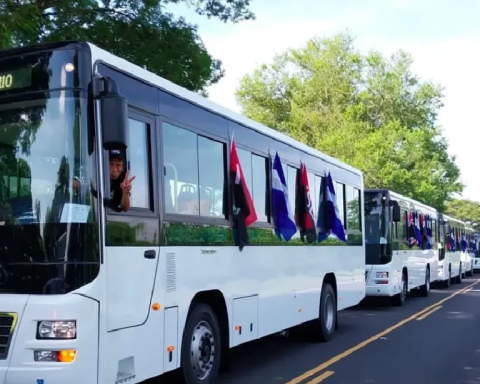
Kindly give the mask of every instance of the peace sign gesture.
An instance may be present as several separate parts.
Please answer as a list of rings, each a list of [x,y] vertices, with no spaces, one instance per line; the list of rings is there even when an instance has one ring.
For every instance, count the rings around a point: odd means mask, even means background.
[[[124,181],[120,184],[122,191],[127,193],[130,192],[132,185],[131,187],[131,183],[135,178],[135,176],[129,179],[129,170],[126,171],[126,172]]]

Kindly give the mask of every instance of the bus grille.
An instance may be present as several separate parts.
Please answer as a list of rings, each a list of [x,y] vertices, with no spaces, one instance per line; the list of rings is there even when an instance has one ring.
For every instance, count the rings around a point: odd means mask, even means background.
[[[10,344],[15,327],[17,319],[17,314],[13,313],[0,313],[0,360],[4,360],[7,358]]]

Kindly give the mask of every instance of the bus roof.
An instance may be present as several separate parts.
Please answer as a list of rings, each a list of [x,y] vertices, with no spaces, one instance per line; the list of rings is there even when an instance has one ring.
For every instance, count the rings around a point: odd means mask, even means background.
[[[91,43],[87,43],[92,53],[93,61],[100,60],[115,67],[121,71],[139,79],[140,80],[160,88],[183,99],[195,104],[201,107],[252,129],[272,138],[299,149],[326,162],[353,173],[360,176],[363,181],[363,172],[322,152],[308,146],[288,136],[237,113],[214,103],[208,99],[173,83],[132,63],[98,47]]]
[[[386,189],[365,189],[365,193],[372,192],[370,193],[384,192],[397,199],[403,200],[410,203],[423,208],[429,210],[437,212],[438,211],[434,208],[425,204],[408,197],[402,195],[393,191]]]

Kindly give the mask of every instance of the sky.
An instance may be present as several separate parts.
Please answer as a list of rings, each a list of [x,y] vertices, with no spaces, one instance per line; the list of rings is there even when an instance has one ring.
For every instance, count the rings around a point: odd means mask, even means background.
[[[460,180],[467,185],[461,197],[480,202],[480,180],[477,153],[480,149],[477,144],[476,135],[478,124],[476,116],[480,100],[475,96],[480,88],[479,68],[480,46],[479,0],[325,0],[251,0],[251,10],[256,14],[256,20],[225,24],[215,19],[196,15],[194,10],[182,5],[170,6],[169,10],[198,26],[198,31],[207,49],[213,57],[222,61],[226,76],[207,90],[212,101],[237,112],[241,111],[235,100],[235,92],[242,77],[253,72],[260,64],[271,62],[275,54],[283,52],[289,48],[300,48],[312,37],[324,37],[348,30],[355,38],[355,47],[365,53],[373,49],[388,55],[400,49],[407,51],[414,57],[413,71],[424,80],[431,80],[444,86],[444,106],[440,111],[438,124],[442,127],[449,144],[449,154],[456,156],[462,175]]]

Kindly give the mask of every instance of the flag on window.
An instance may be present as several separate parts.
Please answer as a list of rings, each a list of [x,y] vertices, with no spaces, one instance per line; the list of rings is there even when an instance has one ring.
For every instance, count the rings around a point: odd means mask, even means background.
[[[415,222],[415,226],[416,240],[417,240],[416,244],[420,249],[422,246],[422,240],[420,222],[419,215],[417,211],[416,210],[414,214],[415,216],[414,218]]]
[[[464,232],[462,232],[461,246],[462,252],[466,252],[467,250],[467,245],[466,236]]]
[[[240,251],[242,251],[245,245],[248,245],[248,236],[247,227],[253,224],[257,219],[256,213],[250,193],[247,187],[242,169],[238,157],[234,140],[232,138],[230,156],[230,167],[233,201],[233,208],[234,234],[235,242],[239,247]]]
[[[452,229],[450,235],[450,250],[451,252],[455,252],[456,244],[454,234],[454,229]]]
[[[288,190],[284,173],[280,158],[277,151],[275,156],[272,168],[272,208],[275,224],[275,232],[279,239],[284,239],[288,242],[297,231],[294,216],[289,203]]]
[[[433,244],[432,223],[429,215],[426,215],[425,218],[426,233],[427,239],[427,249],[432,249],[433,245]]]
[[[410,248],[417,244],[417,240],[414,217],[416,215],[410,211],[408,214],[408,225],[407,232],[409,241],[408,245]]]
[[[319,197],[317,222],[316,226],[318,230],[318,242],[321,242],[327,238],[332,233],[341,241],[346,242],[345,231],[341,221],[334,187],[330,172],[324,177],[322,177]]]
[[[304,243],[306,237],[307,242],[312,244],[316,239],[316,233],[313,210],[313,206],[310,195],[307,173],[305,165],[301,162],[301,166],[296,175],[295,218],[296,225],[300,228],[301,239]]]

